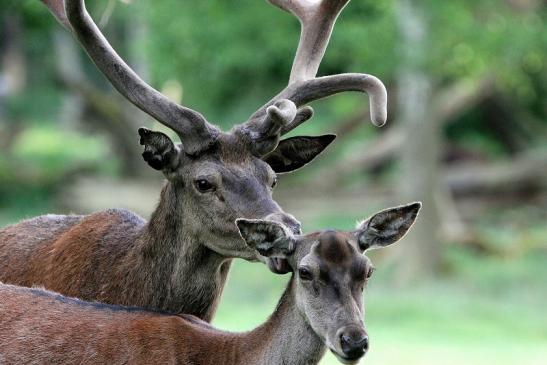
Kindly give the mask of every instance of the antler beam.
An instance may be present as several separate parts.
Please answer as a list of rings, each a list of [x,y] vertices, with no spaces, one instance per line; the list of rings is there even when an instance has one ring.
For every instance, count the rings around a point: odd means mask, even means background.
[[[312,101],[321,99],[341,92],[350,91],[366,92],[369,96],[370,102],[370,113],[373,124],[377,126],[382,126],[385,122],[387,118],[387,92],[382,82],[377,78],[371,75],[356,73],[349,73],[322,77],[294,83],[290,85],[253,114],[250,119],[256,123],[264,118],[265,110],[272,105],[278,100],[283,99],[291,100],[298,108]],[[282,134],[286,134],[300,124],[292,123],[282,130]]]
[[[121,94],[139,108],[166,126],[174,130],[182,140],[184,151],[189,154],[196,154],[206,149],[214,143],[220,131],[214,126],[208,123],[204,117],[196,111],[179,105],[170,100],[165,96],[142,80],[119,56],[102,34],[86,10],[84,0],[42,0],[59,21],[73,32],[95,64]]]
[[[301,35],[290,75],[289,84],[304,80],[310,79],[315,77],[331,36],[336,19],[350,0],[321,0],[317,1],[309,0],[267,0],[272,4],[295,15],[300,21],[301,25]]]
[[[367,92],[370,100],[370,113],[372,123],[377,126],[382,126],[387,120],[387,94],[385,86],[379,79],[371,75],[355,73],[341,74],[316,78],[317,72],[332,33],[336,20],[343,9],[348,4],[349,0],[267,0],[272,4],[296,16],[301,24],[301,36],[293,63],[288,86],[276,96],[263,106],[257,110],[241,128],[245,131],[253,130],[261,130],[260,125],[265,123],[267,119],[267,109],[281,100],[288,100],[294,103],[298,110],[294,120],[284,126],[280,131],[277,138],[291,131],[310,118],[314,112],[311,108],[304,105],[315,100],[321,99],[345,91]]]

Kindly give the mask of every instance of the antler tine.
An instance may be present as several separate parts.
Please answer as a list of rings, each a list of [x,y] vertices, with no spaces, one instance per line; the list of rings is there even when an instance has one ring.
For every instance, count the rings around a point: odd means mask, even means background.
[[[63,0],[59,1],[60,0],[41,0],[55,17],[60,24],[64,26],[67,30],[72,31],[72,28],[68,19],[66,15],[65,9],[65,5]]]
[[[371,75],[356,73],[347,73],[316,78],[295,83],[290,85],[251,116],[250,121],[256,121],[264,119],[265,109],[280,99],[287,99],[293,101],[298,108],[312,101],[321,99],[341,92],[350,91],[366,92],[369,96],[370,102],[370,114],[372,123],[379,127],[385,124],[387,117],[387,92],[383,83],[377,78]],[[291,123],[287,128],[283,129],[282,134],[287,133],[302,123]]]
[[[314,111],[312,107],[308,106],[303,106],[305,107],[298,108],[295,118],[288,124],[284,126],[281,130],[281,135],[283,135],[294,129],[300,125],[313,117]]]
[[[317,1],[309,0],[267,0],[272,4],[295,15],[300,20],[301,26],[301,35],[292,68],[289,81],[289,85],[296,82],[313,78],[315,77],[331,36],[333,28],[337,18],[349,0],[321,0]]]
[[[279,141],[279,137],[284,129],[296,119],[302,119],[303,115],[310,113],[298,110],[294,102],[286,99],[280,98],[264,108],[264,113],[260,119],[235,127],[249,137],[252,142],[251,147],[255,155],[262,156],[272,151],[277,145]]]
[[[206,149],[213,144],[220,132],[216,127],[208,123],[204,117],[198,112],[175,103],[143,81],[119,56],[104,37],[86,10],[84,0],[41,0],[64,26],[68,26],[73,32],[95,64],[121,94],[143,111],[147,113],[164,125],[174,130],[182,140],[185,152],[189,154],[196,154]]]

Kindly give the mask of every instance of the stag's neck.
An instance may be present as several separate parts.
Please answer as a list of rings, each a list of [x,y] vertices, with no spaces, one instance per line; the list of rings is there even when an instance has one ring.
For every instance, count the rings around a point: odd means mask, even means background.
[[[318,363],[323,356],[326,348],[323,341],[312,329],[298,309],[295,300],[295,289],[296,283],[292,277],[273,315],[262,325],[254,330],[242,335],[241,340],[245,356],[250,357],[243,363],[252,364],[309,365]],[[255,348],[250,353],[249,348]]]
[[[160,201],[150,220],[143,230],[132,253],[128,255],[126,269],[131,272],[131,265],[139,270],[132,275],[128,274],[128,280],[138,280],[140,284],[140,291],[132,294],[141,297],[137,302],[141,302],[144,307],[175,313],[183,313],[192,314],[207,321],[211,320],[215,311],[232,261],[209,249],[200,242],[200,237],[188,228],[180,200],[182,196],[174,184],[167,183],[162,191]]]
[[[169,182],[163,188],[160,196],[160,200],[148,223],[144,228],[142,238],[139,243],[139,249],[141,254],[145,256],[157,256],[160,252],[162,257],[168,257],[177,256],[181,249],[193,255],[198,253],[202,248],[199,242],[199,237],[192,233],[190,227],[187,227],[185,215],[181,208],[183,199],[177,190],[177,186]]]

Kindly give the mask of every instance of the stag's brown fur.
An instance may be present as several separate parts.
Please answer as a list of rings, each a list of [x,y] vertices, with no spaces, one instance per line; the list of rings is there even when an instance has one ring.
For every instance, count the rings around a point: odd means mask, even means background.
[[[0,281],[26,286],[40,285],[54,291],[84,299],[126,305],[132,305],[178,313],[190,313],[209,321],[213,316],[232,260],[216,253],[200,243],[197,238],[183,231],[183,221],[177,218],[178,208],[164,206],[170,198],[172,188],[169,184],[162,193],[162,202],[149,224],[130,212],[122,210],[110,210],[86,216],[43,216],[28,220],[0,231]],[[195,278],[190,281],[183,278]]]

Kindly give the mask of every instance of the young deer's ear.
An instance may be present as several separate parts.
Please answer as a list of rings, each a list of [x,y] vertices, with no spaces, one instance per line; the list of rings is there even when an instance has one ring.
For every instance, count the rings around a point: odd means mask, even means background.
[[[174,144],[170,138],[165,133],[150,130],[145,128],[139,128],[138,132],[140,136],[140,144],[144,146],[144,151],[142,154],[144,160],[154,169],[162,171],[171,171],[177,168],[179,161],[179,156],[180,150]]]
[[[419,201],[410,204],[402,206],[387,209],[376,214],[359,224],[355,233],[357,237],[360,248],[364,251],[373,248],[385,247],[394,243],[401,239],[407,232],[413,224],[422,205]]]
[[[295,247],[294,238],[288,228],[277,222],[263,220],[245,219],[237,219],[236,224],[242,237],[248,246],[255,250],[261,255],[265,257],[273,257],[284,258],[288,256],[293,252]]]
[[[329,134],[320,136],[303,136],[293,137],[280,141],[276,149],[272,152],[264,157],[263,160],[270,165],[273,170],[277,173],[281,173],[290,172],[302,167],[310,162],[324,150],[336,137],[336,135]]]

